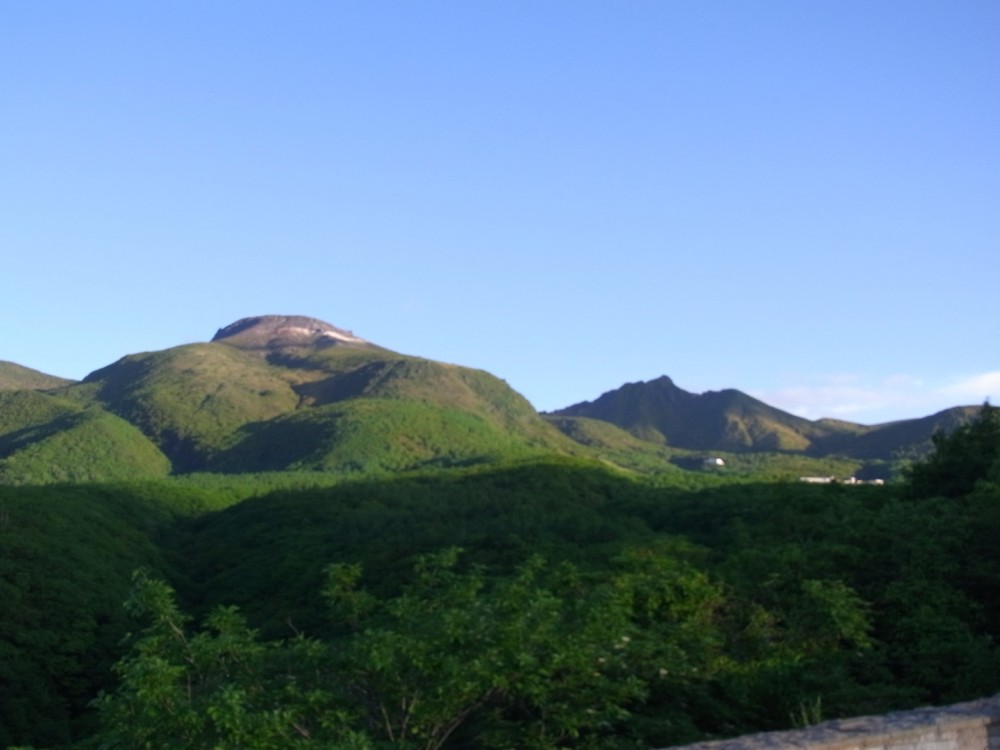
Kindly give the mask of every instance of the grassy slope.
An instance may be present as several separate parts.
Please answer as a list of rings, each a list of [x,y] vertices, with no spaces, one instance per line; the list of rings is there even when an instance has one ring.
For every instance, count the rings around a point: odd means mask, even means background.
[[[862,473],[864,463],[858,459],[831,457],[814,457],[791,452],[767,451],[738,452],[718,451],[698,451],[666,447],[658,443],[641,439],[610,423],[595,419],[549,415],[547,419],[565,434],[593,451],[593,455],[622,467],[653,474],[674,472],[675,480],[694,485],[700,481],[698,477],[709,473],[719,477],[744,480],[754,478],[769,481],[794,480],[802,476],[834,476],[842,480]],[[726,464],[722,467],[705,466],[705,457],[722,458]]]
[[[372,349],[294,349],[261,355],[224,344],[195,344],[154,353],[133,355],[92,374],[81,384],[64,390],[66,394],[84,403],[98,403],[141,429],[173,462],[175,470],[182,472],[203,470],[233,472],[297,469],[382,473],[430,465],[450,465],[518,457],[544,451],[579,452],[579,447],[541,419],[526,400],[491,374]]]
[[[143,477],[165,476],[171,470],[169,461],[139,430],[124,420],[97,407],[84,408],[72,401],[30,391],[0,393],[0,484],[99,481]]]
[[[0,361],[0,391],[29,389],[34,390],[52,389],[69,384],[73,381],[44,373],[7,361]]]
[[[72,401],[29,390],[0,392],[0,439],[13,437],[17,434],[60,418],[75,414],[80,411],[80,406]]]
[[[225,447],[234,431],[246,423],[269,419],[294,409],[299,401],[287,379],[267,364],[230,347],[208,344],[194,344],[152,353],[132,355],[91,374],[79,385],[66,389],[67,394],[85,401],[95,401],[138,427],[172,460],[176,469],[186,471],[202,468],[213,453]]]
[[[517,433],[505,430],[476,413],[421,402],[366,399],[355,399],[302,411],[244,428],[242,440],[210,464],[212,470],[241,472],[250,467],[261,471],[310,470],[371,474],[407,471],[430,466],[450,466],[489,462],[545,452],[531,446]]]

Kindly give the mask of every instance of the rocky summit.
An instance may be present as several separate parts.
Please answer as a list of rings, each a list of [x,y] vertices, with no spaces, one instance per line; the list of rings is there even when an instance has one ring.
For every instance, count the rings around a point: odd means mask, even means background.
[[[221,342],[244,349],[271,349],[291,346],[304,347],[319,347],[335,345],[358,347],[370,347],[372,344],[348,331],[338,328],[318,319],[302,316],[265,315],[245,318],[219,329],[211,342]]]

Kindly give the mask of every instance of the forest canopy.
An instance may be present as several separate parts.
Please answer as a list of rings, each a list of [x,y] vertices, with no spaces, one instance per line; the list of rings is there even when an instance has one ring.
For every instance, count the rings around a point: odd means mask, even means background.
[[[797,725],[827,718],[968,699],[999,690],[1000,555],[994,545],[1000,531],[1000,431],[996,409],[986,405],[975,422],[934,439],[934,452],[895,487],[707,480],[699,486],[680,486],[571,459],[546,460],[390,479],[347,482],[274,475],[0,489],[0,582],[4,597],[0,698],[0,745],[90,748],[279,748],[306,743],[319,748],[647,748]]]

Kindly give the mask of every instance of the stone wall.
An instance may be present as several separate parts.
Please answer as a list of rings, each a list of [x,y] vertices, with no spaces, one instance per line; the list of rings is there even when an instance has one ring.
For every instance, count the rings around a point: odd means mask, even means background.
[[[804,729],[751,735],[730,739],[683,746],[682,750],[1000,750],[1000,695],[994,697],[945,707],[925,708],[882,715],[828,721]]]

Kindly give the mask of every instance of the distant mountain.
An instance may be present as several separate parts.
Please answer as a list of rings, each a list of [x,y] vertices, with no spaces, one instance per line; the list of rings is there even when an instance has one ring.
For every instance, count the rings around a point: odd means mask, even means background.
[[[815,440],[839,433],[833,426],[804,419],[780,410],[737,390],[730,389],[695,394],[679,388],[669,377],[664,376],[652,381],[627,384],[604,394],[592,402],[584,402],[553,412],[557,416],[585,417],[607,421],[643,439],[692,450],[741,451],[806,451]]]
[[[34,390],[42,390],[55,388],[70,383],[74,381],[50,375],[9,361],[0,361],[0,391],[29,389]]]
[[[961,406],[950,408],[925,417],[897,421],[866,427],[853,434],[843,434],[816,441],[811,452],[827,454],[834,453],[864,460],[873,459],[914,459],[924,457],[932,447],[931,438],[937,431],[949,432],[972,419],[980,410],[980,406]]]
[[[555,418],[578,417],[601,420],[615,425],[644,440],[677,448],[700,451],[739,452],[770,451],[794,452],[814,456],[837,455],[866,460],[887,460],[920,456],[929,449],[931,436],[938,430],[949,430],[969,419],[977,411],[976,407],[956,407],[928,417],[872,426],[831,419],[810,420],[790,414],[734,389],[695,394],[677,387],[669,377],[664,376],[648,382],[629,383],[602,395],[594,401],[582,402],[549,414],[555,425],[567,428]]]

